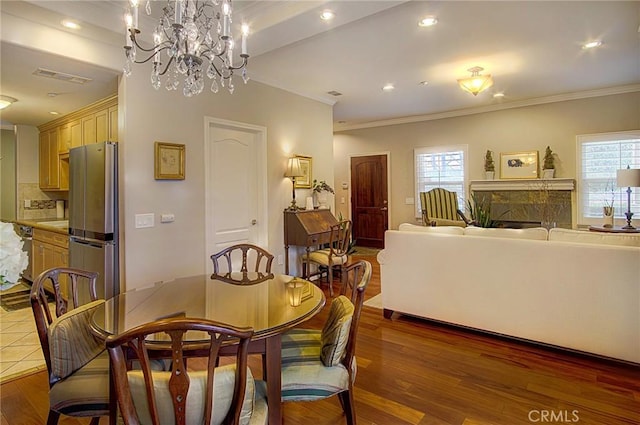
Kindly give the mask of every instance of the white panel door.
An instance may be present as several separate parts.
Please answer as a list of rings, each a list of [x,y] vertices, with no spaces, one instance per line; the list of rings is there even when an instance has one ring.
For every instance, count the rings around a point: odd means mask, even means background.
[[[251,126],[241,127],[215,121],[209,124],[208,146],[206,150],[207,185],[207,209],[206,216],[208,233],[207,238],[207,257],[231,245],[242,243],[252,243],[268,249],[266,245],[266,236],[265,202],[266,194],[264,173],[266,158],[263,154],[265,140],[264,133]],[[208,259],[208,271],[213,269]]]

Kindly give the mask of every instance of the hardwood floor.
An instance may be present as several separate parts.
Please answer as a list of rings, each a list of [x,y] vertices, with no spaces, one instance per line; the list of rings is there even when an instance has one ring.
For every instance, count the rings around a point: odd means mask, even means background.
[[[361,320],[356,351],[358,367],[355,396],[359,425],[450,424],[479,425],[555,424],[604,425],[640,424],[640,367],[614,363],[502,339],[398,315],[389,320],[383,319],[381,310],[365,306]],[[0,387],[1,425],[34,424],[45,423],[48,406],[46,373],[39,373],[6,383]],[[318,402],[284,404],[284,423],[288,425],[329,425],[346,423],[338,399],[334,397]],[[365,257],[374,263],[374,276],[368,291],[368,298],[380,292],[379,273],[374,257]],[[321,326],[328,309],[306,323],[310,326]],[[252,356],[250,362],[256,376],[260,375],[260,359]],[[89,422],[64,418],[60,424],[80,424]]]

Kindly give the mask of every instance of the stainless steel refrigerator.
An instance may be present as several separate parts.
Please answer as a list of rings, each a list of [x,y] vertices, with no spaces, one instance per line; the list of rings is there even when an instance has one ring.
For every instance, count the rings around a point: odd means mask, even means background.
[[[104,142],[77,147],[70,150],[69,157],[69,232],[70,236],[69,247],[69,266],[99,272],[97,291],[99,298],[109,299],[119,293],[118,190],[118,165],[117,142]],[[88,301],[88,292],[81,296],[83,301]]]

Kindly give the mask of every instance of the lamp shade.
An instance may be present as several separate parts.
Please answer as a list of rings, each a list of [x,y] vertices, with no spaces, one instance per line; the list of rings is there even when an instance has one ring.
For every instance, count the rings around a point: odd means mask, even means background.
[[[482,91],[492,86],[493,82],[491,75],[481,75],[478,73],[484,69],[480,67],[474,67],[467,70],[472,73],[471,77],[460,79],[457,80],[461,88],[475,96]]]
[[[640,187],[640,169],[632,169],[628,168],[626,169],[621,169],[617,170],[617,176],[616,181],[618,187]]]
[[[287,169],[286,170],[284,176],[287,177],[300,177],[304,176],[301,166],[299,158],[295,157],[293,157],[288,159]]]

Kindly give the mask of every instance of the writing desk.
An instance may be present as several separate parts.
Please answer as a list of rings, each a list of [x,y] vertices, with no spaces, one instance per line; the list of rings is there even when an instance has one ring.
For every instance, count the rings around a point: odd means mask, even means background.
[[[310,282],[287,275],[276,275],[259,283],[238,285],[219,280],[212,280],[208,274],[177,279],[144,289],[129,291],[108,300],[94,312],[92,320],[92,331],[103,338],[122,333],[137,326],[167,317],[203,318],[240,327],[253,327],[254,333],[248,351],[253,354],[265,354],[267,391],[269,414],[269,424],[282,424],[281,389],[281,334],[317,314],[325,304],[325,297],[322,291]],[[185,340],[190,342],[195,352],[202,348],[202,335],[188,332]],[[159,354],[167,348],[162,341],[151,341],[149,345],[155,345]],[[110,414],[110,422],[115,423],[116,415]],[[112,391],[112,405],[117,405]],[[239,280],[243,277],[240,273]]]

